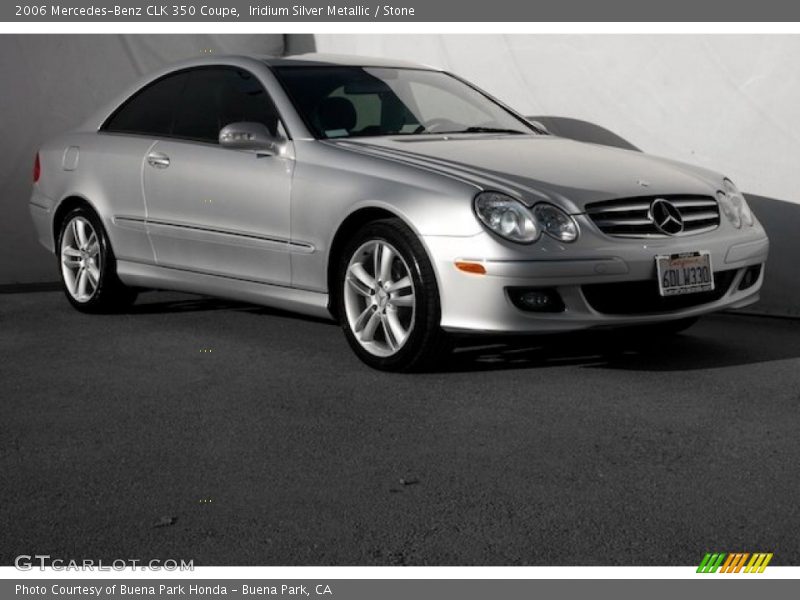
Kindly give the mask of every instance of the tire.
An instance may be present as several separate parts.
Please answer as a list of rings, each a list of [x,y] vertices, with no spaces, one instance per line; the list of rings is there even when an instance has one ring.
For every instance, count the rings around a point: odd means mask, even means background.
[[[441,311],[438,288],[432,266],[426,252],[417,236],[400,219],[384,219],[369,223],[360,229],[344,249],[339,259],[336,275],[335,308],[346,339],[357,356],[366,364],[376,369],[390,371],[422,371],[434,368],[446,360],[450,350],[448,338],[440,326]]]
[[[56,256],[64,292],[72,306],[81,312],[92,313],[116,312],[130,306],[136,299],[136,292],[122,284],[116,273],[116,261],[104,227],[94,211],[85,207],[79,207],[69,212],[62,221],[59,232]]]

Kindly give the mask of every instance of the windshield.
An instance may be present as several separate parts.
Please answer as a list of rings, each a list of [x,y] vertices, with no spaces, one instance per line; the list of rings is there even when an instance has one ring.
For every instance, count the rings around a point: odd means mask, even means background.
[[[458,133],[482,133],[529,134],[537,132],[532,126],[468,85],[446,73],[416,69],[349,67],[279,67],[274,70],[305,121],[318,138],[341,138],[371,136]]]

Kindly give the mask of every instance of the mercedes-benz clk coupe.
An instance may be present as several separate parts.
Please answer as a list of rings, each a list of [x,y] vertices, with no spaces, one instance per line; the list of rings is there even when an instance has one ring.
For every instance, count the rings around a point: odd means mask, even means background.
[[[68,301],[81,312],[123,309],[144,289],[169,289],[230,298],[338,320],[351,347],[366,364],[385,370],[417,370],[435,366],[455,333],[498,335],[555,332],[594,328],[643,326],[678,331],[703,314],[755,303],[763,280],[769,241],[738,188],[722,175],[661,157],[558,138],[468,82],[441,70],[392,60],[304,54],[296,58],[207,57],[178,64],[147,77],[73,131],[44,143],[36,155],[30,210],[41,242],[55,254]]]

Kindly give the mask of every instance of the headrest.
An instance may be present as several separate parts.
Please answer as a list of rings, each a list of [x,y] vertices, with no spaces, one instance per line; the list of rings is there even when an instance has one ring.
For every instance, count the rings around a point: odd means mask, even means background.
[[[317,108],[317,117],[320,125],[323,131],[342,130],[350,131],[355,127],[357,120],[357,115],[353,103],[347,98],[334,96],[324,99]]]

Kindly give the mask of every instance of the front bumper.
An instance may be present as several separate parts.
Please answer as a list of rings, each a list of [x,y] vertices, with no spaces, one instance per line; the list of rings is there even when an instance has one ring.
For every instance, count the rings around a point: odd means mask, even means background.
[[[521,246],[501,241],[486,232],[470,237],[427,236],[423,239],[436,270],[442,309],[441,325],[446,330],[455,332],[518,333],[542,333],[652,323],[696,316],[724,309],[740,308],[758,301],[770,242],[760,225],[740,231],[722,224],[717,230],[699,235],[658,239],[625,239],[606,236],[579,217],[582,233],[576,244],[562,244],[545,237],[530,246]],[[618,310],[614,308],[614,293],[630,294],[632,290],[646,290],[649,298],[657,292],[655,256],[704,250],[710,253],[718,293],[697,296],[697,304],[688,296],[677,306],[652,308],[644,304],[639,306],[628,296],[620,300]],[[555,288],[565,307],[561,312],[532,312],[523,310],[511,303],[508,288]],[[486,270],[485,276],[458,271],[455,262],[462,260],[480,262]],[[745,289],[740,289],[747,267],[762,265],[756,280]],[[602,292],[604,302],[598,302],[598,291]]]

